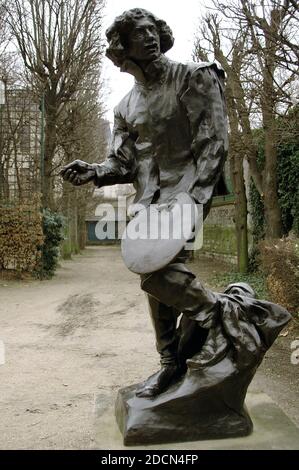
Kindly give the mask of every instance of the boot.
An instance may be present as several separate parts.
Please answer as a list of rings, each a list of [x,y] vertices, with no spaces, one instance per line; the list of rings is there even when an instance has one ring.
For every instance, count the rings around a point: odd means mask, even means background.
[[[147,294],[153,297],[159,302],[164,304],[170,308],[183,313],[191,320],[196,320],[204,328],[209,328],[215,324],[217,320],[215,316],[216,309],[218,302],[217,295],[207,289],[198,281],[193,273],[189,271],[187,267],[181,263],[172,263],[162,270],[142,276],[141,287]]]
[[[150,295],[147,295],[150,313],[155,333],[157,350],[160,356],[161,369],[156,373],[151,376],[143,383],[141,387],[136,393],[136,396],[150,398],[159,394],[167,388],[173,380],[179,376],[180,374],[179,368],[177,364],[177,352],[178,340],[176,331],[177,319],[180,313],[174,309],[160,302]]]
[[[169,365],[162,365],[161,369],[157,372],[148,378],[136,392],[136,396],[146,398],[151,398],[161,393],[167,389],[171,383],[175,381],[175,379],[179,378],[181,374],[179,367],[175,364],[173,365],[167,364]]]

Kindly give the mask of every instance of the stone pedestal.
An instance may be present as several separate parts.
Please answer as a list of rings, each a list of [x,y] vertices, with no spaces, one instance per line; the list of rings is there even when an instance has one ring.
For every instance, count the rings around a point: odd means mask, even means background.
[[[116,402],[116,419],[124,440],[124,445],[143,445],[236,437],[249,435],[254,427],[244,404],[247,388],[252,378],[251,374],[246,373],[235,375],[227,374],[231,362],[225,359],[209,369],[209,373],[200,371],[189,371],[181,381],[170,387],[167,391],[152,399],[148,399],[136,397],[135,392],[138,384],[119,390]]]

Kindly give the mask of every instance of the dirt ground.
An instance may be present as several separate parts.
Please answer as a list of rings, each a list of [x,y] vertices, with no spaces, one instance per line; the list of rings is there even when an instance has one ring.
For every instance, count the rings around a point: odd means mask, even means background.
[[[125,269],[118,247],[90,247],[70,261],[63,262],[54,279],[47,281],[0,281],[0,340],[4,342],[6,361],[0,368],[0,449],[93,449],[95,440],[94,417],[95,401],[100,402],[103,411],[114,399],[118,388],[140,381],[158,369],[158,357],[155,351],[154,338],[145,298],[139,287],[139,278]],[[288,416],[299,426],[298,387],[299,365],[292,365],[290,360],[292,339],[299,338],[298,329],[292,328],[286,337],[280,337],[275,345],[268,353],[252,384],[251,389],[265,392],[278,403]],[[227,266],[202,256],[192,267],[208,284],[213,273]]]

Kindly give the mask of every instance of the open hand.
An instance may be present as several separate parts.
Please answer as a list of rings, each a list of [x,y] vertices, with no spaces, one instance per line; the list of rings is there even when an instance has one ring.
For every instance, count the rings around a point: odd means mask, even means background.
[[[95,171],[94,167],[90,164],[86,162],[80,160],[76,160],[71,163],[65,166],[61,169],[60,174],[64,180],[69,182],[76,186],[82,185],[94,180],[95,176]]]

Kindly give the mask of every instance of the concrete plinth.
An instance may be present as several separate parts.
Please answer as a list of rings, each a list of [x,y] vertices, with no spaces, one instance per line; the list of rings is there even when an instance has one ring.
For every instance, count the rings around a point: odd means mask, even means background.
[[[96,436],[94,448],[100,450],[123,450],[140,449],[157,450],[161,449],[176,450],[260,450],[262,449],[269,450],[281,449],[286,450],[299,450],[299,430],[295,425],[275,403],[266,394],[249,392],[246,399],[246,403],[253,422],[253,432],[249,436],[233,438],[179,443],[142,446],[134,446],[126,447],[123,443],[123,438],[118,428],[115,417],[114,407],[114,403],[116,396],[112,397],[105,394],[100,394],[95,397],[95,416]]]

